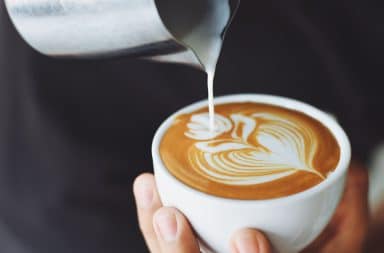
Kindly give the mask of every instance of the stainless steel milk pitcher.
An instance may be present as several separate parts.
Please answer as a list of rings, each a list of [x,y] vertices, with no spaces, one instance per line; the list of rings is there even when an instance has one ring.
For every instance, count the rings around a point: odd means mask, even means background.
[[[52,56],[75,57],[91,57],[121,55],[128,55],[148,58],[161,61],[182,63],[202,68],[201,62],[189,43],[183,38],[193,35],[202,31],[201,26],[216,27],[222,38],[239,4],[239,0],[5,0],[8,12],[19,33],[31,46],[41,53]],[[203,40],[204,33],[199,38]]]

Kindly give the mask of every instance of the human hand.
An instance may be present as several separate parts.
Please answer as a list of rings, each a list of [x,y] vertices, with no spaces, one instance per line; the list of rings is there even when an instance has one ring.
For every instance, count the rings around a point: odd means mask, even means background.
[[[163,207],[160,200],[153,175],[149,174],[143,174],[136,179],[134,185],[134,192],[136,200],[137,209],[140,228],[150,252],[153,253],[196,253],[200,252],[198,242],[186,218],[177,210],[173,208]],[[230,243],[232,253],[272,253],[269,242],[261,232],[253,229],[244,229],[235,233]]]
[[[354,161],[350,167],[347,179],[345,192],[343,198],[334,215],[330,223],[316,241],[301,253],[359,253],[363,252],[364,243],[366,238],[369,224],[368,191],[368,171],[360,164]]]
[[[187,220],[180,212],[173,208],[168,208],[162,207],[156,187],[153,175],[149,174],[143,174],[137,178],[134,184],[134,190],[137,206],[140,227],[148,247],[151,253],[198,253],[199,249],[197,241]],[[333,252],[344,253],[360,253],[362,250],[367,231],[369,216],[367,199],[368,181],[367,170],[363,169],[361,165],[353,162],[348,176],[345,194],[331,222],[317,240],[301,253],[328,253]],[[245,229],[235,233],[231,241],[231,248],[233,253],[271,253],[272,250],[268,240],[261,232],[253,229]]]

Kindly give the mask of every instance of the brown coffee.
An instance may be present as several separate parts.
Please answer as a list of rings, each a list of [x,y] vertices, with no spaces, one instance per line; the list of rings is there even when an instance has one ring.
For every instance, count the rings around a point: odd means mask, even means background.
[[[212,132],[209,125],[208,109],[206,108],[191,113],[178,116],[172,125],[165,134],[160,145],[160,155],[165,166],[177,179],[189,186],[203,192],[221,197],[239,199],[267,199],[288,196],[308,189],[322,182],[336,167],[340,158],[340,148],[333,134],[320,122],[300,112],[272,105],[249,103],[229,103],[216,106],[215,127]]]

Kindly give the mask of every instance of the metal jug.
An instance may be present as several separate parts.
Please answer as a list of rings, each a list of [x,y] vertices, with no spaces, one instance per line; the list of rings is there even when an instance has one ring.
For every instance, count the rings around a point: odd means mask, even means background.
[[[204,69],[202,62],[188,37],[194,36],[193,42],[204,41],[205,36],[217,36],[223,39],[226,30],[239,4],[239,0],[5,0],[6,6],[12,21],[21,35],[33,48],[42,53],[50,56],[67,57],[94,57],[120,55],[127,55],[161,61],[187,64]],[[210,26],[213,29],[202,29]]]

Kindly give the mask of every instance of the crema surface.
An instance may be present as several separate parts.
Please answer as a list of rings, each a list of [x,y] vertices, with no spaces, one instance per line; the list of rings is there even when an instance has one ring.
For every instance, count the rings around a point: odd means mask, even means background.
[[[326,127],[316,120],[299,112],[271,105],[254,103],[231,103],[216,106],[215,125],[214,131],[210,130],[208,109],[206,108],[187,114],[178,116],[163,137],[160,147],[161,158],[168,169],[174,176],[184,183],[202,192],[222,197],[240,199],[266,199],[286,196],[303,191],[320,183],[336,168],[340,157],[340,147],[332,134]]]

